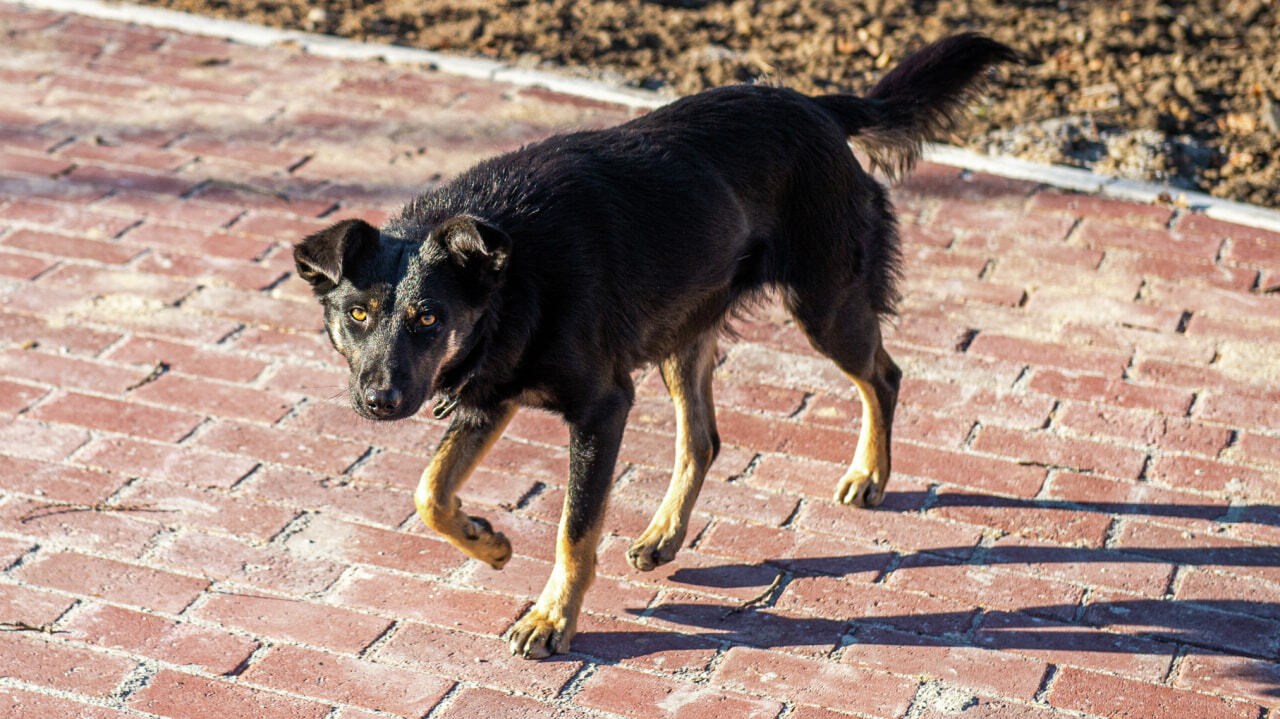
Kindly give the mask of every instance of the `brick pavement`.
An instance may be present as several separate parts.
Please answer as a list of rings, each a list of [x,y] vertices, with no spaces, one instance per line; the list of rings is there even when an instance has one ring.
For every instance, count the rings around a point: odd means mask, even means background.
[[[374,426],[343,405],[344,372],[319,332],[319,312],[291,270],[289,242],[342,216],[383,217],[418,188],[488,155],[565,127],[610,125],[627,112],[589,101],[376,63],[335,60],[0,4],[0,383],[0,622],[0,712],[2,716],[171,717],[720,717],[1265,717],[1280,700],[1280,360],[1279,236],[1170,208],[1064,194],[1036,185],[929,164],[894,193],[906,227],[907,298],[887,344],[906,372],[894,449],[896,475],[883,509],[860,512],[827,499],[854,445],[854,390],[773,306],[741,324],[716,373],[724,450],[698,506],[693,547],[654,574],[631,571],[622,553],[655,508],[672,453],[673,416],[656,376],[641,377],[601,556],[603,565],[570,655],[535,664],[510,658],[497,638],[529,604],[547,574],[565,470],[565,432],[554,417],[522,412],[463,495],[513,538],[516,556],[502,573],[469,561],[418,525],[409,493],[442,426],[426,419]],[[725,615],[782,575],[764,607]]]

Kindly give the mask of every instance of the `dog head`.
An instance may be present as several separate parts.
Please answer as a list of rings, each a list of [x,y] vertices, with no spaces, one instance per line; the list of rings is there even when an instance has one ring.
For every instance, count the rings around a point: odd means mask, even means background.
[[[347,359],[350,368],[349,389],[354,409],[369,419],[393,420],[412,416],[432,395],[450,388],[442,386],[442,373],[473,349],[473,331],[503,278],[510,247],[510,238],[500,230],[474,217],[457,216],[440,224],[422,238],[393,238],[361,220],[345,220],[305,238],[293,248],[298,274],[309,283],[324,308],[326,330],[334,347]]]

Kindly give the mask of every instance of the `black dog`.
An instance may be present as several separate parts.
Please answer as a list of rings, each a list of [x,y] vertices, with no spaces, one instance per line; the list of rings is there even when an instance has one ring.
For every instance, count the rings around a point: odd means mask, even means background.
[[[710,390],[717,337],[729,312],[764,288],[776,288],[812,343],[850,377],[862,399],[864,424],[852,464],[837,486],[836,500],[866,507],[880,502],[889,473],[889,437],[901,373],[881,345],[880,321],[894,310],[899,253],[893,216],[883,188],[863,171],[846,144],[849,137],[892,177],[911,168],[925,138],[950,125],[988,66],[1016,59],[1009,47],[970,33],[945,39],[907,58],[864,98],[846,95],[811,97],[776,87],[735,85],[690,96],[616,128],[558,136],[481,163],[445,186],[415,199],[380,231],[360,220],[347,220],[307,238],[295,247],[297,270],[320,298],[330,339],[351,364],[350,393],[356,410],[370,419],[407,418],[433,397],[436,417],[453,416],[414,497],[420,518],[469,555],[500,569],[511,555],[511,544],[484,519],[464,514],[455,494],[521,404],[558,412],[570,427],[570,473],[552,576],[536,604],[510,631],[511,651],[532,659],[567,650],[586,589],[592,580],[602,516],[633,391],[630,372],[645,363],[657,363],[677,409],[677,459],[667,496],[648,528],[627,553],[632,565],[644,571],[671,560],[682,543],[694,501],[719,445]]]

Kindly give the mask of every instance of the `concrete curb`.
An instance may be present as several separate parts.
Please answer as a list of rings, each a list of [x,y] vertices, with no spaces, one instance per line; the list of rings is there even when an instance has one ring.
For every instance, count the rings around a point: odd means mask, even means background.
[[[312,33],[266,27],[240,21],[212,18],[159,8],[98,0],[0,0],[38,9],[70,13],[175,30],[198,35],[219,37],[249,45],[264,46],[290,43],[312,54],[345,59],[382,59],[391,63],[426,66],[445,73],[509,83],[517,86],[538,87],[570,95],[642,109],[651,109],[671,102],[671,96],[543,71],[523,68],[488,59],[466,57],[413,48],[357,41]],[[986,155],[948,145],[929,144],[924,157],[931,162],[1049,185],[1058,188],[1143,203],[1173,202],[1216,219],[1280,233],[1280,211],[1167,186],[1106,176],[1082,169],[1036,163],[1015,158]]]

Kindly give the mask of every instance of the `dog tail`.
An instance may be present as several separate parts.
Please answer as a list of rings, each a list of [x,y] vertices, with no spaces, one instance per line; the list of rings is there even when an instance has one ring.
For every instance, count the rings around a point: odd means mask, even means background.
[[[949,37],[929,45],[910,55],[879,81],[865,97],[840,94],[813,97],[815,101],[837,119],[855,144],[867,152],[872,164],[892,178],[900,177],[913,167],[921,152],[924,141],[954,127],[965,105],[981,88],[985,70],[1000,63],[1021,61],[1020,55],[1007,46],[980,34],[970,32]]]

